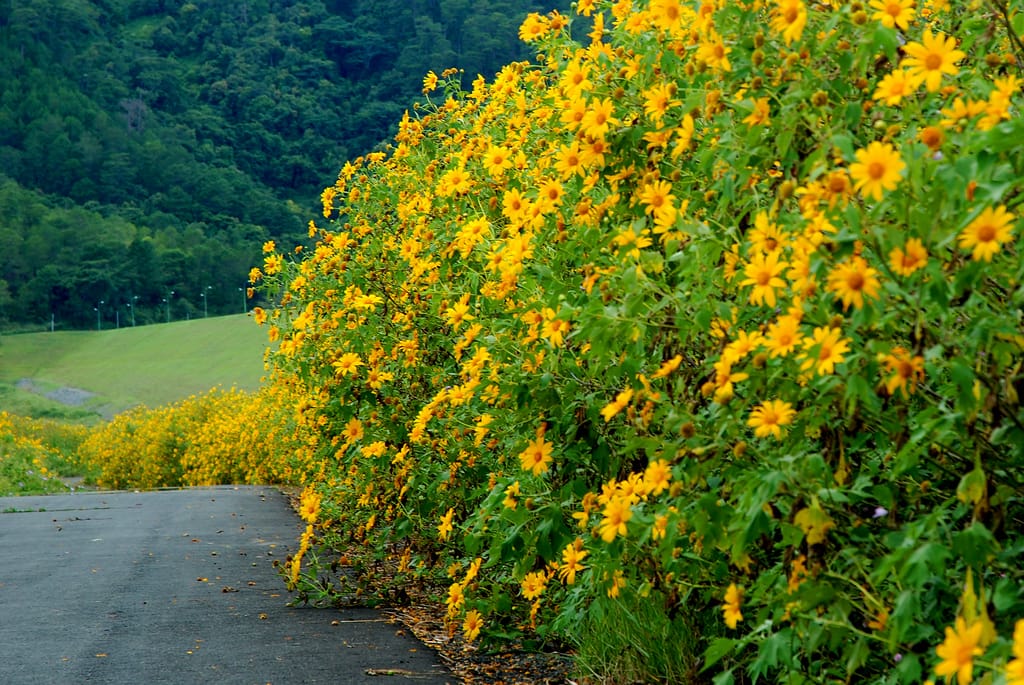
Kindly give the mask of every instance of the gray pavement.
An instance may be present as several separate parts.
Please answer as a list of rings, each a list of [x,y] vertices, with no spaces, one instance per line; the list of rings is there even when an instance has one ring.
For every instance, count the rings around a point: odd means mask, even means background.
[[[332,683],[421,683],[430,685],[457,682],[443,667],[435,654],[378,612],[367,609],[318,609],[286,606],[290,598],[272,563],[294,551],[302,527],[283,494],[271,487],[220,487],[169,491],[85,493],[39,497],[0,498],[0,685],[21,685],[73,683],[205,683],[245,684]]]

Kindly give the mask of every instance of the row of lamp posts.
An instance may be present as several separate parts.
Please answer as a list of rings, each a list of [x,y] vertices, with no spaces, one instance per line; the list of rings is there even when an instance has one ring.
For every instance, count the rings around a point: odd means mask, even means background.
[[[175,291],[169,290],[167,296],[161,299],[165,307],[167,324],[171,321],[171,298],[175,295]],[[208,299],[207,295],[208,291],[213,290],[213,286],[206,286],[200,294],[203,301],[204,318],[208,318]],[[102,330],[102,314],[101,310],[106,301],[100,300],[94,310],[96,312],[97,330]],[[132,327],[136,326],[134,303],[140,298],[137,296],[133,296],[131,301],[126,304],[130,314]],[[246,288],[237,288],[242,297],[242,313],[247,312],[248,306],[248,293]],[[116,324],[119,329],[120,311],[115,307]]]

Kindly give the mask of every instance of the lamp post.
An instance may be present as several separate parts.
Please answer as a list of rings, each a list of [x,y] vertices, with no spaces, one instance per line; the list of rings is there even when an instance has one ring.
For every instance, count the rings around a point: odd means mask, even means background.
[[[202,292],[201,291],[201,296],[203,300],[204,308],[204,318],[208,318],[208,301],[207,292],[212,289],[212,286],[206,286]]]
[[[97,331],[101,330],[101,308],[105,301],[100,300],[98,304],[94,309],[96,311],[97,321]]]
[[[134,302],[138,300],[138,296],[133,296],[126,306],[127,306],[130,312],[131,318],[131,324],[134,328],[136,324],[134,308]]]
[[[239,287],[241,288],[237,288],[242,295],[243,308],[242,306],[242,313],[246,313],[247,309],[247,289]]]
[[[169,292],[167,298],[163,298],[163,301],[166,305],[166,322],[169,323],[170,321],[170,299],[174,294],[173,290]]]

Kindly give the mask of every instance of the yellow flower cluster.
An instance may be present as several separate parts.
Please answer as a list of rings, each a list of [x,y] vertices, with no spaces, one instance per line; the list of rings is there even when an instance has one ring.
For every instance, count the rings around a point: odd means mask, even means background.
[[[580,0],[573,16],[531,14],[519,35],[538,50],[537,64],[510,63],[490,82],[480,76],[462,94],[457,73],[427,74],[422,87],[434,99],[404,115],[389,147],[346,164],[324,196],[325,228],[315,228],[316,245],[293,262],[270,245],[259,278],[282,305],[262,315],[277,341],[275,386],[293,394],[306,480],[334,510],[339,538],[400,554],[402,572],[421,573],[483,557],[482,576],[449,585],[448,621],[461,619],[467,637],[502,619],[528,628],[563,606],[559,592],[632,601],[655,594],[672,613],[685,602],[715,609],[730,629],[742,629],[741,604],[766,616],[765,627],[801,622],[795,633],[827,626],[838,657],[821,667],[821,679],[855,680],[863,662],[879,673],[885,660],[847,651],[855,615],[879,618],[927,563],[890,551],[910,544],[889,529],[923,521],[936,560],[954,557],[934,512],[965,526],[1005,520],[1015,503],[987,488],[1020,436],[1019,390],[1024,347],[1019,331],[1019,237],[1021,159],[1011,141],[1021,134],[1019,81],[1010,74],[1019,46],[997,21],[964,39],[965,10],[940,1],[687,3],[680,0]],[[877,621],[890,645],[918,642],[905,621]],[[803,593],[813,586],[842,600],[827,620]],[[945,583],[965,565],[951,564]]]
[[[93,428],[79,448],[79,457],[86,466],[97,473],[96,484],[109,488],[150,488],[184,485],[209,485],[231,483],[266,483],[299,482],[305,479],[309,465],[298,461],[288,446],[295,443],[294,420],[281,403],[288,402],[279,389],[268,389],[255,394],[234,390],[214,389],[204,394],[193,396],[174,404],[154,409],[140,407],[118,415],[109,422]]]

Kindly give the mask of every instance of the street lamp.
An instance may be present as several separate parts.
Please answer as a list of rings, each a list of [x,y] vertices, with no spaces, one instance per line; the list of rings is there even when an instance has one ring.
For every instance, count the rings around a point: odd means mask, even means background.
[[[127,306],[130,312],[131,316],[131,323],[132,327],[135,327],[136,323],[133,303],[138,300],[138,296],[133,296],[130,302],[128,302],[126,306]]]
[[[170,321],[170,299],[174,294],[174,290],[170,291],[167,297],[162,299],[166,306],[166,322],[169,323]]]
[[[213,286],[206,286],[204,290],[201,293],[201,297],[203,298],[204,310],[204,318],[208,318],[208,304],[207,291],[211,290]]]
[[[101,330],[101,312],[100,310],[105,301],[100,300],[98,304],[94,309],[96,311],[97,319],[97,331]]]
[[[241,288],[237,288],[242,295],[243,308],[242,306],[242,313],[246,313],[247,309],[247,289],[239,287]]]

